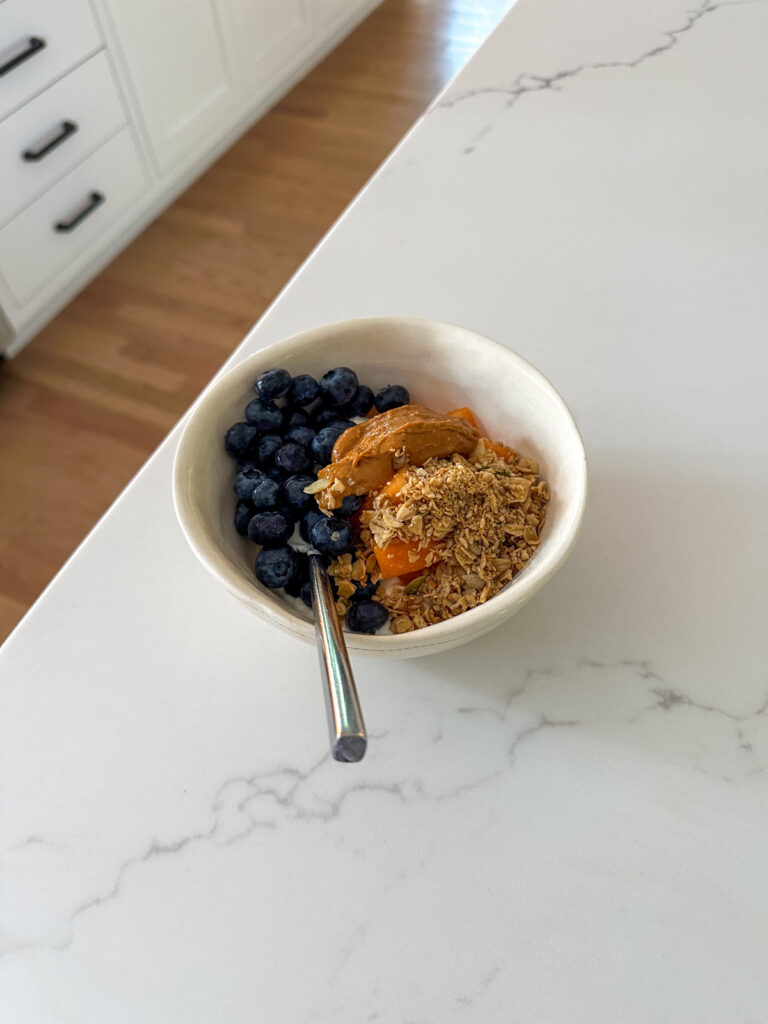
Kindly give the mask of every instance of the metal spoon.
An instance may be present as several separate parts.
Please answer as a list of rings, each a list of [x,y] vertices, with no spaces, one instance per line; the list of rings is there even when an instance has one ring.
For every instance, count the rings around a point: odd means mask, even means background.
[[[344,637],[329,580],[319,552],[309,544],[295,544],[296,549],[308,555],[316,635],[322,673],[325,683],[326,708],[330,735],[332,756],[340,762],[359,762],[363,757],[367,747],[367,736]]]

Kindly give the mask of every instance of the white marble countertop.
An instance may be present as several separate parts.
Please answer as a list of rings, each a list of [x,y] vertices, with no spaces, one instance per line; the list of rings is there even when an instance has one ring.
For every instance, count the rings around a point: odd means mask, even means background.
[[[2,781],[0,1017],[9,1024],[365,1024],[650,1024],[763,1024],[768,1016],[768,690],[765,620],[766,396],[766,165],[768,161],[768,4],[747,0],[691,6],[681,0],[520,0],[480,52],[416,126],[244,342],[236,357],[303,328],[356,315],[396,313],[429,316],[473,327],[515,348],[552,378],[576,414],[591,458],[591,502],[581,543],[563,571],[507,626],[455,652],[409,663],[359,662],[359,684],[373,741],[360,766],[330,762],[315,651],[264,626],[217,585],[190,553],[172,515],[169,474],[177,435],[168,438],[0,652]]]

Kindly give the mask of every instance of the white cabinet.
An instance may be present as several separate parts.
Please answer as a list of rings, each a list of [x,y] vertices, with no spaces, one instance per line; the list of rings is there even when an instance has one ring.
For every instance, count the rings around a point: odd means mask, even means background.
[[[169,169],[186,156],[204,148],[232,112],[252,107],[263,91],[270,89],[311,40],[305,0],[103,0],[114,27],[117,47],[124,62],[153,152],[161,169]]]
[[[380,0],[0,0],[0,352],[14,353],[273,102]]]
[[[236,103],[236,89],[230,59],[225,47],[220,17],[215,3],[210,0],[103,0],[114,28],[116,43],[137,101],[153,152],[161,169],[167,170],[191,150],[197,149],[217,135]]]
[[[231,35],[233,53],[237,64],[239,77],[247,89],[273,81],[276,71],[298,55],[302,45],[310,35],[305,0],[220,0],[223,17],[227,19]]]
[[[322,30],[328,27],[332,28],[337,24],[350,17],[354,10],[356,0],[307,0],[311,23],[316,30]]]

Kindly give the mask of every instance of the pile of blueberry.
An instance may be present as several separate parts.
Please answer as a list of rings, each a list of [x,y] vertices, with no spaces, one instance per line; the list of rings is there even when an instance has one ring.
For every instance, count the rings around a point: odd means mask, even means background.
[[[237,462],[234,490],[237,498],[234,520],[236,531],[262,547],[255,560],[255,575],[267,588],[280,589],[312,606],[307,558],[288,543],[297,524],[301,537],[314,546],[328,563],[354,547],[356,534],[348,518],[360,510],[364,498],[349,495],[330,518],[320,512],[313,496],[304,489],[315,480],[317,471],[331,462],[333,446],[340,435],[354,423],[353,417],[365,417],[373,406],[380,413],[409,403],[409,391],[400,385],[391,385],[374,394],[349,367],[338,367],[327,372],[319,382],[306,373],[293,377],[286,369],[272,369],[260,374],[253,386],[257,396],[245,407],[245,420],[230,427],[225,436],[225,449]],[[345,623],[351,631],[374,634],[387,620],[387,612],[373,597],[376,586],[356,584],[358,591],[351,600]]]

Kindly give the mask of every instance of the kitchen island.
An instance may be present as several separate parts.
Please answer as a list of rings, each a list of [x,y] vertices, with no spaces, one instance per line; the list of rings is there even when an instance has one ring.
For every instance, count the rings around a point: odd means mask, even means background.
[[[316,652],[259,621],[197,564],[174,519],[169,478],[179,430],[173,431],[0,650],[1,842],[0,1017],[11,1024],[365,1024],[650,1024],[761,1024],[768,1016],[768,651],[766,640],[766,277],[768,125],[768,3],[750,0],[716,3],[520,0],[468,65],[422,117],[237,350],[232,360],[315,324],[362,315],[420,315],[465,325],[509,345],[544,372],[564,396],[580,425],[590,461],[590,499],[583,535],[568,564],[522,612],[496,631],[452,652],[409,662],[356,661],[358,684],[372,741],[364,762],[345,766],[330,760]]]

